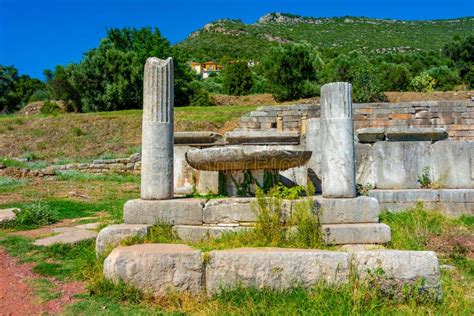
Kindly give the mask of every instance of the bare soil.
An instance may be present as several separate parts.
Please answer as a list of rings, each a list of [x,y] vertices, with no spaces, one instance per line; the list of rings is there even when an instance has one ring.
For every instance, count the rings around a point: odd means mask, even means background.
[[[34,290],[29,284],[33,280],[41,278],[32,271],[34,264],[30,263],[26,264],[18,264],[15,258],[7,254],[5,250],[0,248],[0,315],[38,315],[47,314],[49,315],[61,313],[65,306],[75,301],[74,295],[85,292],[85,284],[78,282],[61,282],[52,278],[50,279],[56,291],[60,293],[59,298],[43,302],[35,295]]]

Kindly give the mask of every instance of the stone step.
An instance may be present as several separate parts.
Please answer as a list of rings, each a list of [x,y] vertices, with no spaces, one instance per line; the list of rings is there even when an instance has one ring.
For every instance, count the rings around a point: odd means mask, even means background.
[[[323,198],[320,196],[313,196],[314,208],[320,210],[320,223],[325,224],[360,223],[378,223],[379,219],[379,205],[377,199],[363,196],[355,198],[341,198],[337,199]],[[203,211],[203,222],[207,224],[228,223],[242,223],[255,222],[257,219],[256,213],[252,208],[252,203],[256,204],[256,198],[225,198],[223,199],[212,199],[205,204]],[[302,199],[297,200],[282,200],[282,217],[287,220],[297,204],[306,201]]]
[[[33,245],[40,246],[49,246],[57,244],[67,244],[72,245],[84,241],[95,239],[97,235],[97,232],[89,230],[81,229],[70,227],[60,227],[53,230],[55,232],[60,234],[36,240]]]
[[[359,224],[336,224],[322,225],[323,237],[326,244],[383,244],[389,242],[391,239],[391,231],[388,225],[381,223],[361,223]]]
[[[200,241],[211,238],[216,238],[220,236],[225,233],[229,233],[243,231],[247,230],[252,229],[252,227],[234,226],[199,226],[177,225],[173,227],[174,233],[181,239],[185,241],[192,241],[190,242]]]
[[[344,284],[349,282],[352,276],[362,280],[368,278],[373,282],[377,281],[392,295],[398,293],[403,294],[406,287],[421,286],[420,291],[441,299],[440,274],[436,254],[431,251],[414,251],[380,250],[347,252],[325,251],[314,249],[267,248],[242,248],[211,251],[205,254],[186,245],[174,244],[142,244],[114,249],[104,262],[104,276],[115,282],[121,281],[134,286],[143,291],[157,295],[163,295],[170,291],[185,292],[196,295],[205,291],[209,294],[217,293],[238,286],[271,289],[279,291],[297,287],[310,289],[321,282],[329,284]]]

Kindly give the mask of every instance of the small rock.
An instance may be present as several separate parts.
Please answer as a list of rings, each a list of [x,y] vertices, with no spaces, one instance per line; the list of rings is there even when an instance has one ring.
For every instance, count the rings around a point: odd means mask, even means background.
[[[0,212],[0,223],[14,220],[16,217],[16,215],[14,211],[19,209],[14,208],[11,208],[7,209],[1,209]]]

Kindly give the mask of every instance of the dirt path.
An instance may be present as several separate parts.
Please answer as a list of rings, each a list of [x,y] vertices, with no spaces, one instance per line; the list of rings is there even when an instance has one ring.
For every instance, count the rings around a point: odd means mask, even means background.
[[[64,283],[52,278],[48,278],[54,288],[55,291],[60,293],[58,298],[42,302],[40,298],[35,295],[34,289],[29,284],[36,279],[40,279],[40,276],[32,272],[33,264],[18,264],[15,258],[7,254],[5,250],[0,247],[0,316],[21,315],[37,315],[42,314],[55,315],[60,313],[66,305],[74,301],[73,295],[86,291],[83,283],[77,282],[72,282]]]

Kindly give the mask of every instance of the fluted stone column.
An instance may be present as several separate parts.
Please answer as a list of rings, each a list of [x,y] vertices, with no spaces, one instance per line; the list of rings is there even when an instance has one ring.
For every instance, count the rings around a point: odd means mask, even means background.
[[[352,198],[356,196],[355,161],[355,151],[352,112],[352,85],[344,82],[328,83],[321,87],[321,143],[322,191],[324,197],[337,198]]]
[[[142,153],[141,176],[141,198],[145,200],[155,200],[170,199],[174,197],[173,168],[173,111],[174,95],[173,72],[173,60],[170,58],[163,60],[153,57],[147,59],[144,70],[143,114],[142,131]]]

